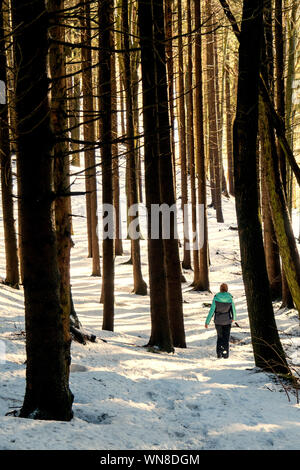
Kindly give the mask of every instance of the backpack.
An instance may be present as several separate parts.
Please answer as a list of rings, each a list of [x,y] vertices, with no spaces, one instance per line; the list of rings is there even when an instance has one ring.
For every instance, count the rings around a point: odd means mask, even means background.
[[[215,309],[214,321],[216,325],[226,325],[231,324],[233,316],[232,309],[232,304],[223,302],[215,301],[216,308]]]

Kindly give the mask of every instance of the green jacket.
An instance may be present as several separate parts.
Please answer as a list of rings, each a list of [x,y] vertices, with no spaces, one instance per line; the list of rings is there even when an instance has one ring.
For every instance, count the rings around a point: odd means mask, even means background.
[[[209,324],[215,312],[215,308],[216,306],[215,302],[218,301],[218,302],[231,303],[232,305],[233,320],[235,321],[236,319],[236,311],[232,296],[229,292],[219,292],[214,296],[212,304],[206,319],[205,324]]]

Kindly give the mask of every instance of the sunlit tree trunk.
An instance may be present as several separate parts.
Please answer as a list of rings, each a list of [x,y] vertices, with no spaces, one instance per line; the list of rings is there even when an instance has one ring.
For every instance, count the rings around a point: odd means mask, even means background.
[[[183,256],[182,267],[185,269],[191,269],[191,261],[189,245],[189,240],[188,199],[187,172],[187,156],[186,152],[187,148],[186,143],[186,119],[185,106],[184,83],[183,47],[182,34],[182,7],[181,0],[178,0],[177,4],[178,16],[178,92],[179,95],[178,100],[178,108],[179,138],[179,150],[181,173],[181,206],[183,213],[183,236],[184,240],[183,249]]]
[[[121,229],[121,218],[120,195],[120,185],[119,162],[119,147],[115,140],[118,136],[118,117],[119,115],[123,116],[123,112],[118,112],[117,91],[116,59],[115,54],[112,54],[111,62],[112,66],[112,79],[111,83],[112,87],[112,135],[113,137],[112,150],[113,187],[113,197],[115,213],[115,231],[114,250],[115,256],[119,256],[123,254],[123,247]],[[120,97],[120,106],[122,111],[123,105],[123,99]],[[125,136],[125,124],[122,124],[122,131]],[[119,91],[120,95],[121,91]]]
[[[19,288],[19,273],[18,260],[16,232],[14,216],[13,191],[12,168],[10,152],[9,124],[8,117],[7,90],[7,76],[6,72],[7,68],[4,18],[4,3],[2,0],[0,3],[0,78],[1,84],[6,87],[2,91],[3,95],[0,104],[0,161],[1,183],[2,209],[3,219],[4,237],[6,264],[6,274],[5,283],[15,288]]]
[[[234,197],[234,179],[233,156],[233,150],[232,148],[233,144],[232,140],[233,116],[234,118],[233,110],[233,106],[232,99],[230,78],[229,67],[229,62],[227,57],[225,68],[225,93],[226,99],[225,97],[226,105],[226,131],[227,153],[228,174],[229,192]]]
[[[261,152],[262,156],[261,161],[261,185],[262,195],[261,202],[263,222],[264,244],[266,263],[270,285],[272,298],[277,299],[281,297],[281,273],[279,252],[273,222],[270,207],[267,182],[267,168],[265,158],[265,154],[270,151],[270,147],[268,143],[270,136],[266,135],[263,123],[264,115],[259,118],[259,129],[261,145]],[[273,45],[272,20],[272,15],[271,0],[266,0],[264,10],[264,37],[262,49],[262,59],[261,72],[270,91],[270,95],[274,100],[274,61],[272,43]],[[279,166],[277,171],[280,171]]]
[[[275,63],[276,75],[276,80],[275,84],[276,88],[276,104],[277,112],[282,119],[283,124],[285,121],[285,92],[284,69],[284,53],[285,43],[283,29],[282,0],[275,0],[275,16],[274,21],[275,41],[276,59]],[[286,158],[281,145],[277,144],[277,149],[280,165],[281,175],[286,197],[288,198],[287,171]],[[283,267],[282,272],[282,307],[292,308],[294,305]],[[295,7],[293,5],[292,15],[293,17],[293,11],[295,11]],[[289,74],[288,72],[287,85],[289,82]],[[291,40],[294,33],[292,31]],[[292,58],[289,54],[289,59]],[[294,5],[296,5],[295,1]]]
[[[195,41],[195,131],[196,138],[195,155],[196,172],[198,180],[198,203],[201,211],[198,218],[199,236],[199,242],[200,246],[199,253],[200,257],[199,262],[199,277],[195,282],[194,289],[202,291],[209,290],[209,264],[208,241],[207,213],[206,190],[205,158],[204,145],[203,116],[202,74],[202,57],[201,22],[201,7],[200,0],[194,0],[195,22],[195,28],[196,32]]]
[[[195,237],[192,241],[193,265],[194,276],[193,283],[194,286],[199,276],[199,251],[196,237],[198,232],[197,225],[197,210],[196,205],[197,201],[196,192],[196,182],[195,151],[194,147],[195,143],[194,128],[194,105],[193,100],[194,96],[193,87],[193,47],[191,35],[192,27],[192,21],[191,0],[187,0],[187,30],[189,39],[188,42],[187,76],[187,98],[186,96],[187,104],[187,149],[189,157],[190,176],[191,194],[192,227],[192,231]]]
[[[126,136],[127,140],[126,144],[128,164],[128,191],[129,207],[131,211],[135,205],[134,214],[129,214],[129,220],[130,224],[134,224],[135,230],[139,233],[138,214],[138,210],[137,206],[138,202],[137,174],[134,136],[134,128],[133,105],[132,86],[129,39],[128,8],[128,0],[122,0],[122,19],[124,52],[124,63],[125,75],[124,79],[125,85],[126,107]],[[134,287],[132,291],[136,294],[143,295],[147,295],[147,285],[143,279],[141,267],[140,241],[139,239],[140,235],[128,233],[131,238],[131,248],[133,268]]]
[[[259,122],[262,160],[261,163],[261,200],[263,224],[264,242],[264,246],[268,276],[270,284],[272,299],[278,299],[281,294],[281,273],[279,253],[270,207],[270,204],[268,194],[268,190],[266,178],[267,176],[266,172],[267,170],[264,157],[269,148],[266,139],[268,139],[264,134],[264,128],[262,125],[262,118]]]
[[[171,135],[172,159],[173,169],[173,173],[174,187],[176,192],[176,176],[175,147],[174,124],[175,126],[174,105],[174,92],[173,88],[174,84],[173,55],[172,39],[173,33],[173,14],[172,10],[173,0],[165,0],[165,20],[166,42],[166,56],[167,64],[168,86],[169,108],[170,117]]]
[[[218,222],[224,222],[222,210],[221,191],[221,172],[219,151],[218,142],[217,114],[216,109],[216,98],[215,75],[214,45],[213,38],[213,26],[214,28],[212,12],[211,0],[207,0],[207,25],[208,29],[206,39],[207,37],[207,45],[206,49],[207,53],[207,73],[208,105],[209,135],[209,152],[211,163],[213,167],[213,178],[216,215]]]
[[[276,237],[280,252],[285,273],[291,294],[296,307],[300,316],[300,259],[293,231],[284,190],[279,171],[279,164],[273,128],[263,100],[261,100],[262,116],[262,124],[264,128],[265,135],[269,135],[268,146],[268,150],[264,155],[266,167],[266,179],[268,186],[268,191],[272,216]]]
[[[73,153],[72,160],[72,165],[80,167],[80,160],[79,145],[78,140],[80,139],[79,124],[80,100],[80,81],[79,76],[75,75],[70,77],[69,98],[69,123],[71,130],[71,136],[72,140],[71,147]]]
[[[86,143],[85,153],[86,181],[87,214],[89,215],[91,244],[92,264],[92,276],[100,276],[100,256],[98,234],[98,214],[97,193],[96,164],[95,149],[92,144]],[[83,114],[84,123],[83,127],[84,133],[84,139],[88,142],[95,142],[95,118],[93,98],[92,65],[92,57],[91,50],[87,47],[81,48],[82,69],[83,67],[82,80],[83,103],[84,115]],[[84,6],[82,9],[82,15],[81,22],[82,30],[81,35],[83,43],[87,46],[91,46],[91,37],[90,8],[89,1],[85,1]]]
[[[214,59],[214,71],[215,81],[216,103],[217,129],[218,150],[219,156],[219,162],[221,186],[221,192],[225,195],[223,196],[229,197],[226,181],[223,163],[222,152],[223,130],[223,111],[224,93],[223,80],[224,82],[223,71],[220,75],[219,68],[219,64],[220,60],[218,54],[219,56],[218,43],[218,35],[216,30],[214,30],[213,37]],[[221,82],[221,86],[219,85]]]

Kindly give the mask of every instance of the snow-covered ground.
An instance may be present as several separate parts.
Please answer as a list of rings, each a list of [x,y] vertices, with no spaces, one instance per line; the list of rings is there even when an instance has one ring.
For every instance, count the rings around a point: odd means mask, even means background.
[[[74,396],[74,419],[69,423],[39,421],[6,416],[6,413],[21,406],[25,388],[25,354],[23,293],[0,284],[0,339],[6,350],[5,362],[0,363],[0,449],[93,449],[100,450],[127,449],[175,450],[270,449],[300,449],[300,408],[296,394],[269,374],[264,373],[254,367],[245,296],[242,282],[237,232],[228,228],[236,224],[233,198],[223,200],[225,224],[217,224],[213,210],[209,209],[209,234],[211,263],[210,276],[212,293],[196,293],[189,288],[193,272],[184,272],[187,282],[183,284],[184,314],[187,342],[187,349],[176,349],[174,354],[155,353],[143,348],[149,338],[150,330],[149,296],[143,297],[132,294],[132,267],[121,263],[129,258],[129,241],[124,241],[125,255],[116,259],[115,310],[115,332],[102,331],[102,306],[99,302],[102,278],[91,277],[91,260],[87,258],[87,242],[84,217],[73,217],[75,246],[72,250],[72,288],[76,310],[84,327],[97,336],[97,343],[84,345],[73,342],[70,386]],[[213,322],[207,331],[203,326],[209,308],[203,304],[211,302],[212,295],[218,291],[221,282],[227,282],[235,300],[240,328],[232,327],[230,359],[216,360],[215,349],[216,336]],[[300,344],[299,323],[296,311],[279,311],[279,304],[275,304],[276,318],[284,346],[298,373],[300,362]],[[2,220],[0,212],[0,277],[5,277]],[[84,215],[85,208],[84,197],[75,197],[72,209],[73,214]],[[144,279],[148,281],[146,241],[141,241]],[[76,184],[82,188],[83,180],[78,178]]]

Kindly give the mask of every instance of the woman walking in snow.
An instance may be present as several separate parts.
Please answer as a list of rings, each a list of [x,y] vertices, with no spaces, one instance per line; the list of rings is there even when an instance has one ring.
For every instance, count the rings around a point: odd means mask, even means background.
[[[207,328],[210,322],[213,315],[214,315],[214,321],[217,333],[217,344],[216,349],[218,358],[229,358],[229,342],[231,326],[232,322],[236,320],[236,311],[232,296],[228,291],[228,284],[222,283],[220,287],[220,292],[215,295],[209,312],[206,319],[205,324],[205,328]]]

